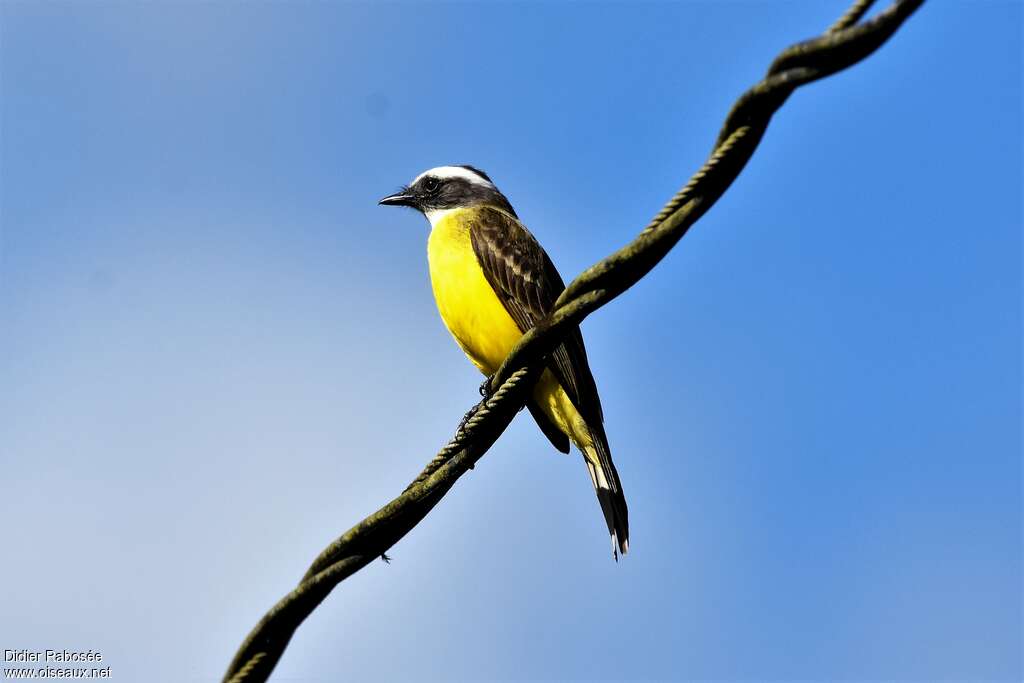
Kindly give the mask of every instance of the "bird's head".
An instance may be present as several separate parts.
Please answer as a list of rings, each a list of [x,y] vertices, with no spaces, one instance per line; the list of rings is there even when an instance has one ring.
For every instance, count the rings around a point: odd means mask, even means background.
[[[433,168],[419,175],[407,186],[396,193],[378,200],[380,205],[411,207],[421,212],[433,223],[445,212],[456,209],[482,205],[488,205],[498,207],[515,216],[514,212],[509,202],[496,187],[486,173],[468,164]]]

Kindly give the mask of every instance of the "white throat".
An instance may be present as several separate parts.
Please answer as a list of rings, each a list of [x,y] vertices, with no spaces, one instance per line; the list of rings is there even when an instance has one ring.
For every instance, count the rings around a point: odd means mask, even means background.
[[[432,209],[424,212],[432,228],[449,214],[460,209],[457,206],[456,208],[442,209]]]

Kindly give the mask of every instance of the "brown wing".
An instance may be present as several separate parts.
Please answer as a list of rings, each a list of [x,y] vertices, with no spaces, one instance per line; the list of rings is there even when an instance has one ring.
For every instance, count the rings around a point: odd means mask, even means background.
[[[546,316],[565,286],[563,281],[549,257],[534,237],[514,216],[492,207],[480,207],[470,227],[472,246],[486,278],[519,328],[525,332]],[[582,337],[578,328],[574,328],[564,343],[559,346],[552,355],[549,367],[591,430],[601,432],[600,437],[594,433],[595,441],[604,441],[602,408],[593,376],[590,370]],[[602,444],[598,451],[607,451],[606,445]]]

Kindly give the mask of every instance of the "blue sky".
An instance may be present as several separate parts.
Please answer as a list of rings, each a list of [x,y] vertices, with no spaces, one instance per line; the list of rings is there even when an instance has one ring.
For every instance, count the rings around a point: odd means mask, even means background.
[[[702,162],[731,103],[787,44],[819,32],[844,10],[843,2],[755,2],[454,4],[2,3],[0,11],[0,515],[5,520],[0,578],[0,648],[100,649],[117,680],[216,681],[247,630],[299,577],[324,544],[401,490],[452,432],[481,380],[438,321],[424,260],[427,222],[411,212],[376,207],[376,200],[430,166],[469,162],[488,170],[568,279],[634,235]],[[1018,679],[1022,676],[1021,367],[1022,8],[1016,2],[930,2],[866,63],[796,93],[779,113],[743,175],[655,272],[583,324],[614,454],[630,502],[631,554],[616,565],[580,458],[555,453],[525,414],[392,555],[345,582],[300,629],[276,671],[277,680]]]

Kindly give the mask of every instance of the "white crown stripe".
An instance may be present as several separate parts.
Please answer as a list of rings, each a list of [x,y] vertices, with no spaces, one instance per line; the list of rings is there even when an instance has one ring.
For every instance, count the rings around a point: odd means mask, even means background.
[[[426,176],[432,176],[440,179],[453,178],[462,178],[479,185],[495,188],[494,185],[478,174],[468,169],[458,166],[441,166],[426,171],[415,178],[412,183],[414,185]]]

